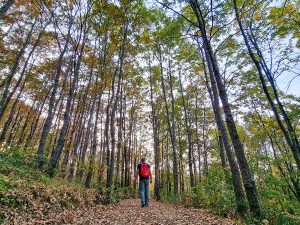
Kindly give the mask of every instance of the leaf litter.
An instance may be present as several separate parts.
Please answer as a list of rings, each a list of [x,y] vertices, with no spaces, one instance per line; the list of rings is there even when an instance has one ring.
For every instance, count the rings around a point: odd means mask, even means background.
[[[158,201],[152,200],[149,207],[141,208],[139,199],[126,199],[117,204],[95,204],[95,198],[96,194],[94,190],[89,190],[83,194],[70,189],[66,189],[57,191],[49,189],[42,185],[39,185],[30,190],[19,192],[13,191],[7,192],[5,196],[15,200],[11,203],[6,205],[1,202],[0,211],[4,224],[61,224],[88,224],[92,225],[96,224],[105,225],[165,225],[232,225],[237,223],[230,220],[215,215],[207,210],[192,208],[186,208],[183,206],[163,203]]]

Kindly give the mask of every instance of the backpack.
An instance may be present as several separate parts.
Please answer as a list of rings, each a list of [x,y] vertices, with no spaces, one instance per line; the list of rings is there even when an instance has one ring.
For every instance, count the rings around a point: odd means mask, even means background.
[[[143,178],[149,178],[150,176],[150,169],[148,164],[144,163],[141,164],[140,173],[140,177]]]

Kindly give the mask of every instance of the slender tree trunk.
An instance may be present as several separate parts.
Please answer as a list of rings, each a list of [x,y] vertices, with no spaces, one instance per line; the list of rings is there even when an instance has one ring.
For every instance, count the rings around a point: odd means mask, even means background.
[[[111,152],[109,170],[107,181],[107,188],[110,189],[112,188],[113,182],[114,167],[115,161],[114,154],[115,156],[115,146],[116,142],[115,135],[115,116],[117,108],[117,104],[120,97],[120,92],[122,83],[123,71],[123,65],[125,57],[125,44],[126,44],[128,28],[129,24],[125,23],[124,25],[123,42],[120,50],[119,57],[118,79],[118,83],[117,90],[115,97],[115,98],[111,112],[110,124],[111,144]],[[111,96],[114,97],[114,95]]]
[[[299,171],[300,169],[300,147],[298,139],[295,130],[292,125],[288,116],[279,98],[277,91],[271,72],[268,68],[264,62],[264,58],[256,42],[254,35],[252,35],[252,43],[253,43],[258,55],[259,55],[260,59],[257,59],[250,45],[249,40],[241,21],[239,14],[236,0],[233,0],[234,4],[235,15],[241,32],[249,54],[258,72],[259,78],[264,92],[267,98],[273,112],[276,120],[292,152]],[[283,119],[287,127],[287,130],[285,127],[280,116],[276,105],[272,97],[263,74],[263,70],[265,73],[267,78],[271,85],[274,95],[279,107],[279,109],[283,116]]]
[[[121,96],[119,104],[120,106],[119,112],[118,127],[118,135],[117,152],[117,157],[116,170],[116,174],[115,183],[117,187],[120,187],[121,182],[120,181],[120,161],[122,148],[123,144],[123,139],[122,141],[123,135],[122,137],[123,123],[123,104],[122,99],[123,101],[122,94],[122,90],[121,92]]]
[[[100,155],[99,159],[98,172],[98,192],[101,193],[103,192],[102,187],[103,186],[102,183],[103,170],[105,162],[105,155],[104,146],[103,123],[103,116],[101,117],[100,130],[100,151],[99,155]]]
[[[159,200],[160,200],[160,191],[159,189],[160,185],[159,176],[160,178],[159,171],[159,145],[158,128],[159,124],[158,126],[157,110],[154,104],[153,89],[153,83],[152,78],[153,80],[152,74],[152,70],[150,62],[150,57],[149,59],[149,64],[148,62],[149,67],[150,79],[149,77],[150,89],[151,109],[151,115],[152,123],[153,135],[154,149],[155,169],[155,175],[154,194],[156,199]]]
[[[178,134],[179,150],[179,176],[180,188],[180,192],[183,193],[184,193],[184,171],[183,160],[184,162],[183,155],[182,140],[181,136],[182,138],[182,131],[181,133],[182,127],[181,122],[179,122],[178,125]]]
[[[85,137],[83,140],[80,157],[80,162],[83,164],[85,161],[86,156],[88,147],[89,146],[89,142],[92,137],[91,136],[91,131],[93,115],[95,107],[96,100],[97,96],[95,95],[92,100],[92,105],[90,109],[88,122],[87,125]],[[78,180],[81,180],[83,176],[84,171],[83,170],[80,166],[76,175]]]
[[[83,94],[82,101],[83,106],[81,111],[79,111],[80,116],[76,136],[74,145],[72,151],[72,158],[71,162],[70,167],[68,178],[67,178],[69,182],[73,179],[74,175],[75,169],[76,164],[80,166],[79,163],[80,160],[78,156],[78,149],[80,145],[81,140],[82,140],[84,125],[85,125],[87,116],[86,115],[86,108],[89,108],[90,101],[87,101],[86,96],[87,98],[87,90],[89,89],[91,81],[91,77],[90,75],[88,85],[85,90],[85,93]],[[81,104],[80,99],[78,103],[79,104]]]
[[[84,166],[86,158],[87,150],[89,146],[89,142],[91,138],[91,128],[92,124],[93,112],[95,107],[95,103],[96,95],[89,100],[89,104],[87,109],[86,107],[87,115],[85,116],[85,120],[82,126],[82,135],[78,136],[79,140],[78,144],[80,144],[78,157],[78,161],[76,174],[76,178],[77,182],[81,182],[82,178],[84,174]],[[86,122],[87,118],[88,120],[86,124]]]
[[[205,21],[199,4],[197,0],[188,0],[195,13],[197,17],[198,23],[199,28],[201,32],[201,36],[207,64],[210,69],[209,69],[211,77],[214,77],[216,81],[219,93],[223,106],[227,125],[228,129],[235,151],[236,156],[238,161],[247,197],[251,212],[257,217],[262,217],[262,212],[257,191],[255,183],[246,158],[243,145],[240,140],[235,123],[231,110],[231,107],[229,103],[226,90],[222,81],[221,75],[219,70],[215,56],[213,53],[211,45],[206,34]]]
[[[203,172],[206,177],[208,176],[208,157],[207,144],[206,140],[205,129],[207,124],[206,123],[206,108],[204,104],[203,111],[203,115],[202,132],[202,143],[203,151],[202,151],[204,156],[203,159],[203,164],[204,170]]]
[[[182,99],[182,103],[184,111],[184,118],[186,130],[188,142],[188,163],[189,167],[190,179],[191,188],[193,189],[195,185],[195,180],[193,171],[192,158],[192,135],[190,127],[190,122],[188,116],[187,108],[184,95],[183,92],[183,88],[182,84],[180,70],[179,72],[179,78],[181,97]]]
[[[176,140],[175,127],[174,129],[175,124],[174,117],[174,109],[173,111],[172,122],[171,124],[170,114],[168,106],[167,98],[164,81],[162,59],[161,46],[159,46],[158,49],[159,53],[160,71],[161,86],[162,86],[163,93],[165,105],[166,110],[168,127],[169,133],[171,139],[173,154],[173,171],[174,181],[173,179],[174,185],[174,194],[177,195],[178,193],[178,172],[177,157]],[[174,106],[174,102],[172,102],[172,109]]]
[[[48,98],[50,91],[51,93],[51,87],[45,96],[44,99],[41,104],[38,110],[37,116],[36,117],[30,128],[30,131],[28,136],[26,140],[25,147],[29,147],[28,146],[30,143],[34,135],[37,128],[38,124],[40,120],[41,115],[45,104]]]
[[[23,84],[14,102],[12,106],[12,108],[6,121],[2,130],[0,137],[0,142],[4,141],[5,139],[6,134],[11,123],[12,123],[13,115],[14,117],[16,107],[24,88],[25,84],[25,82],[23,82]]]
[[[69,22],[68,32],[64,47],[60,54],[57,65],[56,73],[54,77],[54,83],[53,88],[51,92],[50,97],[48,109],[47,116],[42,132],[40,140],[37,154],[37,158],[38,168],[41,169],[43,168],[45,161],[44,151],[47,137],[51,128],[52,120],[53,120],[54,112],[55,111],[54,106],[56,95],[58,88],[59,80],[62,69],[63,59],[68,47],[70,38],[71,38],[71,26],[72,28],[74,18],[72,18]]]
[[[164,177],[165,173],[165,168],[164,159],[165,161],[164,152],[164,140],[162,140],[161,145],[161,171],[160,175],[161,175],[160,181],[161,181],[160,183],[161,185],[160,186],[162,190],[165,186],[165,181]]]
[[[37,20],[35,20],[31,27],[31,29],[28,34],[23,45],[21,49],[18,53],[17,55],[14,63],[11,70],[10,71],[4,81],[0,86],[2,87],[4,84],[4,88],[0,101],[0,120],[2,119],[4,112],[9,102],[7,98],[8,98],[9,94],[9,89],[14,76],[15,75],[17,71],[21,60],[27,48],[30,43],[33,33]]]
[[[106,165],[106,172],[108,178],[109,169],[110,163],[109,165],[110,159],[110,147],[109,142],[110,138],[109,133],[110,121],[109,117],[110,119],[110,93],[108,97],[108,102],[106,108],[106,118],[104,132],[105,138],[104,136],[105,142],[104,148],[105,150],[105,159],[103,159],[103,161]],[[103,172],[105,168],[103,163],[103,170]],[[102,176],[100,177],[103,177],[103,175],[101,174]]]
[[[16,129],[18,125],[22,122],[24,115],[25,114],[20,115],[21,111],[21,107],[22,106],[18,107],[15,118],[13,122],[10,130],[9,135],[7,139],[7,144],[10,145],[12,144],[13,138],[17,130],[18,129]]]
[[[93,173],[93,168],[95,161],[96,154],[97,148],[97,140],[98,124],[100,111],[101,107],[101,103],[102,95],[104,87],[101,90],[101,92],[98,97],[99,98],[98,100],[96,114],[94,125],[93,136],[92,147],[91,154],[91,158],[89,167],[87,175],[85,182],[85,187],[89,188],[90,186],[91,181]],[[102,121],[101,122],[102,124]]]
[[[202,169],[201,156],[201,152],[199,136],[199,130],[198,119],[199,121],[198,114],[198,95],[196,98],[196,113],[195,117],[197,118],[195,118],[196,122],[195,120],[196,126],[196,134],[197,146],[198,162],[198,168],[199,182],[201,182],[202,178]]]
[[[17,144],[18,145],[22,144],[22,143],[24,139],[26,129],[29,123],[30,117],[36,109],[35,110],[35,105],[37,101],[37,100],[36,96],[30,108],[30,109],[27,113],[27,115],[23,125],[22,128]]]

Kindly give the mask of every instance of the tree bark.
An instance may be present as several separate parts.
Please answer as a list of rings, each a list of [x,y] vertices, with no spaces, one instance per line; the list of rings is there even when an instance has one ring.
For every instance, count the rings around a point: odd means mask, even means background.
[[[259,59],[256,57],[250,45],[249,39],[242,24],[239,14],[236,0],[233,1],[234,5],[235,15],[242,35],[249,54],[257,70],[262,87],[265,94],[267,98],[273,112],[276,120],[292,152],[297,165],[298,170],[300,170],[300,147],[296,132],[292,125],[283,105],[280,100],[277,91],[270,69],[267,66],[264,59],[259,47],[256,42],[254,35],[252,33],[252,41],[259,57]],[[279,108],[279,111],[278,110],[269,90],[265,79],[263,74],[263,70],[268,80],[271,85],[273,92]],[[284,125],[280,117],[279,112],[280,111],[283,117],[283,121],[286,123],[287,129]]]
[[[188,142],[188,161],[190,177],[190,184],[192,189],[194,188],[195,184],[195,180],[193,171],[192,152],[192,135],[190,127],[190,121],[188,117],[187,106],[186,107],[185,97],[183,93],[183,88],[181,78],[181,71],[179,71],[179,80],[181,96],[183,109],[184,109],[184,118],[186,130]]]
[[[57,66],[56,73],[54,77],[54,81],[53,88],[50,95],[49,105],[48,108],[47,117],[44,124],[41,136],[39,143],[37,155],[37,160],[38,168],[42,170],[45,162],[45,160],[44,152],[45,148],[46,140],[50,131],[53,118],[55,109],[54,110],[54,106],[56,95],[58,88],[59,80],[62,69],[63,61],[64,56],[67,50],[71,36],[71,28],[73,24],[75,18],[71,18],[69,22],[68,32],[67,35],[63,50],[61,52],[59,56]]]
[[[16,57],[15,61],[12,67],[12,68],[3,82],[0,86],[2,87],[4,84],[4,88],[0,101],[0,120],[2,119],[3,115],[8,103],[9,89],[14,76],[15,75],[17,71],[21,60],[27,48],[30,43],[37,20],[35,20],[31,27],[30,31],[29,32],[26,37],[25,41],[22,47],[18,53]]]
[[[153,133],[154,150],[155,170],[155,175],[154,192],[155,198],[158,200],[160,200],[160,188],[159,190],[160,185],[159,176],[160,178],[159,171],[159,146],[158,127],[159,126],[158,124],[157,111],[154,103],[153,88],[153,83],[152,70],[150,61],[150,57],[148,63],[148,64],[150,76],[149,78],[150,88],[151,111],[151,118]]]
[[[174,113],[173,109],[172,124],[171,122],[169,109],[168,107],[167,96],[165,88],[164,78],[162,57],[161,46],[159,46],[158,49],[159,58],[160,68],[160,74],[161,84],[163,92],[164,99],[166,112],[167,116],[168,129],[171,140],[172,147],[173,153],[173,171],[174,181],[173,179],[174,185],[174,194],[177,195],[178,193],[178,174],[177,155],[176,139],[175,128]],[[173,102],[172,105],[174,104]]]
[[[225,150],[228,160],[232,176],[232,182],[236,200],[237,210],[240,214],[245,214],[247,210],[245,195],[241,181],[239,168],[233,153],[231,147],[225,124],[222,117],[221,112],[216,82],[213,76],[208,77],[207,71],[204,60],[204,56],[202,50],[201,51],[202,59],[202,64],[204,69],[205,81],[206,85],[211,101],[213,109],[219,134],[221,137],[222,145],[224,145]],[[209,74],[214,74],[211,70]]]
[[[251,212],[257,217],[262,217],[262,212],[257,191],[255,183],[246,158],[243,145],[240,140],[235,123],[231,110],[231,107],[228,100],[227,93],[222,80],[215,56],[212,50],[211,44],[208,39],[205,26],[205,21],[199,4],[197,0],[189,0],[189,2],[194,11],[197,18],[199,28],[201,32],[201,36],[205,52],[205,56],[208,66],[211,67],[212,75],[216,81],[219,93],[223,106],[227,125],[228,129],[235,151],[236,156],[238,161],[240,170],[242,175],[244,186],[246,193]]]
[[[115,156],[115,146],[116,142],[115,135],[115,116],[117,108],[117,104],[120,97],[120,92],[122,83],[123,71],[123,65],[125,57],[125,48],[127,37],[129,24],[125,22],[124,26],[123,37],[123,42],[120,51],[119,55],[118,76],[118,84],[116,93],[115,97],[113,94],[112,97],[116,99],[114,100],[111,112],[110,125],[111,145],[111,152],[109,170],[107,181],[107,188],[110,189],[112,188],[113,182],[114,167],[115,161],[114,154]]]

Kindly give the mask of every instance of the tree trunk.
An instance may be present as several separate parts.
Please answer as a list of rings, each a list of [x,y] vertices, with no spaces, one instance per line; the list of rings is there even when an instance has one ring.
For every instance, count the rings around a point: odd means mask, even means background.
[[[211,76],[210,83],[209,85],[209,80],[203,56],[201,53],[202,57],[202,64],[203,64],[206,83],[207,90],[208,90],[216,121],[219,133],[222,138],[222,142],[224,142],[219,144],[224,144],[225,151],[228,159],[229,165],[231,170],[233,187],[236,199],[237,211],[242,214],[246,214],[247,208],[245,198],[245,194],[243,188],[240,176],[240,172],[238,167],[238,163],[236,161],[230,145],[229,137],[228,137],[225,125],[221,115],[220,105],[219,101],[218,92],[215,80],[213,76]],[[212,74],[212,71],[209,72]]]
[[[214,77],[218,87],[219,95],[221,99],[223,105],[226,121],[227,126],[239,165],[242,176],[245,189],[247,197],[251,212],[257,217],[261,217],[262,213],[259,201],[259,199],[255,183],[247,161],[245,154],[244,147],[240,140],[234,120],[231,110],[231,108],[228,100],[227,93],[222,80],[215,56],[213,53],[211,45],[206,34],[205,21],[201,10],[198,1],[194,0],[188,0],[195,13],[197,17],[198,23],[199,28],[201,32],[201,36],[205,53],[206,60],[209,67],[211,67],[210,71],[214,73],[210,75]]]
[[[196,98],[196,113],[195,117],[197,118],[195,118],[196,122],[195,120],[196,126],[196,134],[197,146],[198,162],[198,174],[199,182],[201,182],[202,178],[202,169],[201,156],[201,152],[199,136],[199,130],[198,119],[199,121],[198,114],[198,95]]]
[[[173,179],[174,185],[174,194],[177,195],[178,193],[178,172],[177,157],[176,140],[175,127],[174,114],[174,110],[172,110],[173,112],[172,121],[172,125],[171,123],[170,114],[168,106],[167,98],[164,81],[162,59],[161,46],[159,46],[158,49],[159,54],[160,70],[160,74],[161,84],[163,92],[164,99],[167,117],[168,129],[171,140],[172,147],[173,153],[173,171],[174,181]],[[172,99],[172,108],[174,108],[174,103]]]
[[[206,126],[206,108],[204,104],[203,110],[203,114],[202,129],[202,143],[203,151],[202,151],[204,156],[203,157],[203,164],[204,170],[203,172],[206,177],[208,176],[208,154],[206,140],[205,130]]]
[[[236,0],[234,0],[234,6],[235,14],[238,24],[249,54],[257,70],[262,87],[265,94],[267,98],[273,112],[276,120],[292,152],[299,171],[300,169],[300,147],[296,132],[292,125],[288,116],[279,98],[277,91],[271,72],[268,68],[264,60],[264,58],[256,42],[254,35],[252,35],[252,43],[253,43],[259,57],[260,57],[259,61],[256,57],[250,45],[249,40],[241,21],[239,14]],[[286,129],[281,119],[276,105],[272,97],[265,80],[263,73],[264,70],[267,78],[271,85],[273,92],[281,113],[284,121],[288,129]]]
[[[0,120],[2,119],[3,115],[9,101],[7,101],[7,99],[9,95],[9,89],[14,76],[15,75],[17,71],[21,60],[25,52],[25,51],[29,44],[30,43],[37,20],[35,20],[31,27],[31,29],[28,34],[22,47],[18,53],[16,57],[15,61],[9,73],[0,86],[2,87],[4,84],[4,88],[0,101]]]
[[[93,169],[95,161],[97,146],[97,141],[98,123],[101,106],[102,92],[103,94],[104,87],[102,87],[100,94],[99,92],[97,107],[95,120],[94,124],[93,137],[91,155],[90,163],[87,175],[85,182],[85,187],[89,188],[90,186],[91,181],[93,173]]]
[[[187,107],[185,102],[185,98],[183,92],[183,88],[181,78],[181,71],[179,71],[179,79],[180,89],[182,101],[182,105],[184,109],[184,118],[186,130],[188,142],[188,161],[190,177],[190,184],[192,189],[194,188],[195,184],[195,180],[193,171],[192,152],[192,135],[190,127],[190,122],[188,116]]]
[[[55,111],[54,106],[56,95],[58,88],[59,80],[62,69],[63,59],[68,47],[70,38],[71,38],[71,28],[73,24],[74,18],[72,18],[69,22],[69,24],[67,36],[64,47],[60,54],[57,65],[56,73],[54,77],[54,81],[53,88],[51,92],[50,97],[48,109],[47,116],[42,132],[40,140],[37,154],[37,158],[38,168],[41,169],[43,168],[45,161],[44,151],[47,137],[51,128],[52,120],[53,120],[54,112]]]
[[[21,145],[24,139],[26,129],[29,123],[30,117],[30,116],[36,114],[34,113],[36,109],[35,110],[35,105],[37,101],[37,97],[36,96],[30,108],[31,109],[27,112],[27,116],[26,117],[23,125],[22,128],[19,138],[17,142],[17,145]]]
[[[251,212],[257,217],[261,217],[262,213],[258,195],[255,183],[247,161],[245,154],[243,145],[240,140],[235,123],[231,110],[231,107],[229,103],[226,90],[222,81],[221,75],[219,70],[215,56],[213,53],[211,45],[206,34],[205,22],[203,16],[199,3],[195,0],[188,0],[195,13],[197,17],[198,23],[199,28],[201,32],[201,36],[204,47],[206,60],[208,65],[211,77],[214,77],[216,81],[219,93],[223,106],[227,125],[228,129],[235,151],[235,152],[239,165],[243,180],[244,186],[246,193]]]
[[[13,117],[14,116],[16,107],[24,88],[25,84],[25,82],[23,82],[23,84],[14,102],[12,106],[12,108],[6,121],[3,127],[0,137],[0,143],[5,140],[5,137],[9,127],[12,121]]]
[[[153,133],[154,150],[155,170],[155,175],[154,192],[155,198],[158,200],[160,200],[160,193],[159,186],[160,188],[159,173],[159,145],[158,128],[159,124],[158,126],[157,110],[154,104],[153,90],[152,71],[151,65],[150,62],[150,57],[149,59],[149,64],[148,62],[149,67],[150,79],[149,77],[150,89],[151,109],[151,118]]]
[[[107,188],[110,189],[112,188],[113,182],[114,167],[115,161],[114,154],[115,156],[115,146],[116,142],[115,135],[115,116],[117,108],[117,104],[120,97],[120,93],[123,74],[123,65],[125,57],[125,48],[127,37],[129,23],[125,23],[124,25],[123,42],[120,50],[119,57],[118,79],[118,83],[116,95],[112,95],[113,98],[115,98],[111,112],[110,124],[111,144],[111,152],[109,170],[107,181]]]
[[[51,92],[51,88],[50,88],[44,98],[44,99],[41,104],[38,110],[37,116],[36,117],[34,121],[31,125],[29,134],[27,138],[26,139],[25,147],[29,147],[28,146],[30,143],[34,135],[37,128],[38,124],[39,123],[42,112],[47,99],[48,99],[49,93]]]
[[[182,140],[181,138],[182,134],[181,130],[182,130],[181,126],[182,126],[180,121],[178,124],[178,134],[179,150],[179,175],[180,191],[182,193],[184,193],[184,170],[183,161],[184,161],[183,157]]]

